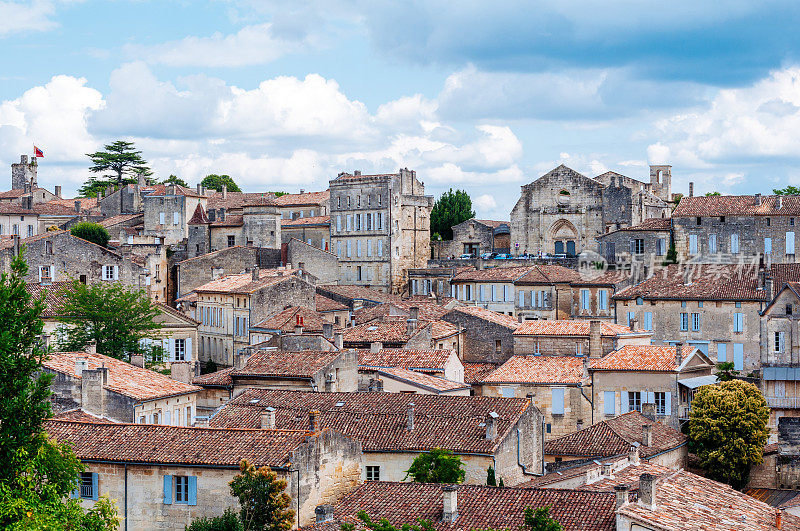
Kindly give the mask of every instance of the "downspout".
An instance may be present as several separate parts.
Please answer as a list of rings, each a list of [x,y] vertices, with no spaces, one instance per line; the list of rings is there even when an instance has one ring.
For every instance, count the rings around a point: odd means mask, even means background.
[[[590,412],[591,410],[591,423],[594,424],[594,411],[593,400],[592,400],[584,394],[584,387],[580,384],[577,384],[581,394],[589,403],[591,407]]]
[[[289,471],[297,473],[296,487],[297,491],[297,498],[296,502],[297,508],[297,521],[298,529],[300,526],[299,522],[300,514],[300,493],[299,472],[299,468]]]
[[[126,462],[124,465],[124,511],[125,527],[125,531],[129,530],[128,529],[128,494],[127,496],[128,490],[128,466]]]

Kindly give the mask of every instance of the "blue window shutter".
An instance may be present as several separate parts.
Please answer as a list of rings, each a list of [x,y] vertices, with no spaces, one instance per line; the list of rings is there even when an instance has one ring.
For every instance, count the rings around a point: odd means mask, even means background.
[[[197,505],[197,476],[188,476],[188,505]]]
[[[614,415],[616,411],[615,402],[616,395],[614,391],[604,391],[604,414],[609,415]]]
[[[629,401],[628,392],[626,391],[622,391],[621,396],[621,409],[620,407],[621,413],[628,413],[629,409]]]
[[[734,370],[743,370],[743,344],[739,343],[734,343],[734,349],[733,347],[734,357]]]
[[[723,363],[727,361],[726,343],[718,343],[717,346],[717,362],[719,363]]]
[[[172,475],[164,475],[163,480],[163,494],[164,504],[172,504]]]
[[[646,395],[646,402],[649,403],[655,403],[655,393],[653,392],[647,392]]]
[[[98,500],[98,474],[96,473],[92,473],[92,500]]]
[[[666,392],[665,395],[665,414],[669,416],[670,415],[672,415],[671,400],[671,392]]]
[[[559,415],[564,414],[564,389],[560,388],[553,388],[552,391],[552,395],[551,410],[554,415],[558,414]]]

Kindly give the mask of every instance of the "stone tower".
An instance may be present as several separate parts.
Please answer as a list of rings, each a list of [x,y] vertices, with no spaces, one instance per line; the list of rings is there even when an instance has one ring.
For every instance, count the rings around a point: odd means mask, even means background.
[[[27,155],[20,155],[20,162],[12,164],[12,189],[26,189],[26,185],[30,185],[31,190],[38,187],[37,178],[37,169],[36,158],[33,158],[29,164]]]
[[[652,192],[655,195],[665,201],[671,201],[672,197],[671,190],[671,165],[650,165],[650,180]]]
[[[188,223],[188,230],[187,253],[189,259],[210,252],[210,234],[209,219],[202,206],[198,203],[193,216]]]

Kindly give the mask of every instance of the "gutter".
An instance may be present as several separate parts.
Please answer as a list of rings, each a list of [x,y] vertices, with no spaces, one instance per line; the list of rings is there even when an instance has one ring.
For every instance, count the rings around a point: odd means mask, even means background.
[[[138,466],[159,466],[186,467],[210,469],[222,469],[239,470],[239,464],[223,465],[206,464],[177,462],[175,463],[157,462],[137,461],[128,461],[90,458],[79,458],[81,462],[87,463],[124,465],[127,469],[127,465]],[[285,465],[281,466],[265,465],[270,467],[273,470],[290,471],[289,467]]]

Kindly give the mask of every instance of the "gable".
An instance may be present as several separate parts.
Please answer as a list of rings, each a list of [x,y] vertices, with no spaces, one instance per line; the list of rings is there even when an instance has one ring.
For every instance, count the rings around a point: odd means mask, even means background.
[[[600,192],[604,185],[564,165],[560,165],[529,184],[523,187],[523,191],[546,188],[557,189],[564,189],[571,192],[577,188],[582,187]]]

